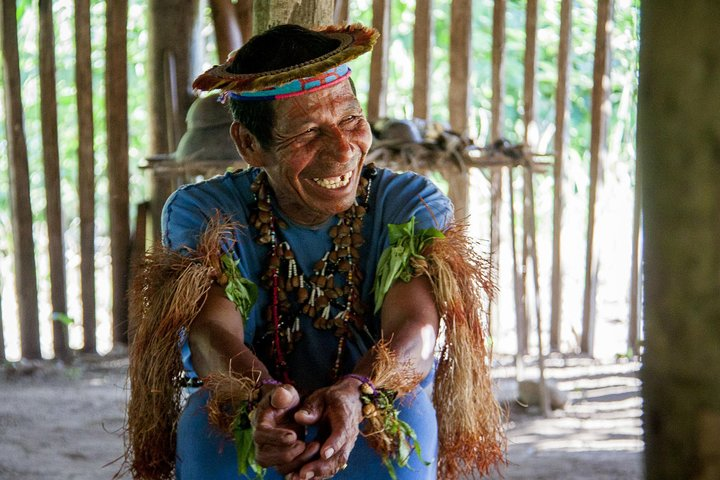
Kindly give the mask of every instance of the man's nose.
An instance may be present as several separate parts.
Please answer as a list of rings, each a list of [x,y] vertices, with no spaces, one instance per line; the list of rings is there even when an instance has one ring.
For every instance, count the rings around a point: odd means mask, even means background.
[[[326,133],[328,140],[326,143],[326,152],[334,157],[337,162],[349,162],[352,158],[352,147],[346,133],[341,129],[336,126],[331,126]]]

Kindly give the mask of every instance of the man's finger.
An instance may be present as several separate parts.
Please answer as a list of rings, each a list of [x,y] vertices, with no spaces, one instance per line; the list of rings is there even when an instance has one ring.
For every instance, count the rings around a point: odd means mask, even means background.
[[[253,434],[253,439],[257,445],[265,444],[277,446],[290,446],[298,440],[297,433],[290,429],[271,427],[263,424],[257,426]]]
[[[307,398],[300,409],[294,414],[295,421],[303,425],[311,425],[318,422],[323,412],[324,404],[323,396],[314,394]]]
[[[275,468],[281,475],[286,475],[298,470],[318,454],[320,446],[318,442],[314,441],[307,444],[303,452],[290,462],[283,465],[276,465]]]
[[[295,388],[290,385],[283,385],[272,390],[270,401],[271,406],[276,409],[281,409],[283,410],[295,407],[299,402],[299,395]]]

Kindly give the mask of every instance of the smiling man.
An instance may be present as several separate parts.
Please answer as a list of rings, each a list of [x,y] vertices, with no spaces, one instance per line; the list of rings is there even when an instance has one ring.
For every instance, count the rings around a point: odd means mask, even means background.
[[[442,367],[453,353],[444,349],[440,369],[448,380],[435,395],[455,396],[453,387],[482,390],[483,425],[470,435],[461,428],[448,427],[456,437],[445,445],[476,451],[444,471],[450,479],[458,468],[485,468],[502,458],[499,410],[489,390],[486,343],[476,304],[463,305],[455,282],[455,296],[448,300],[437,287],[453,280],[432,275],[453,269],[436,268],[447,248],[453,213],[449,200],[427,178],[411,173],[398,174],[363,164],[373,136],[356,97],[346,62],[371,49],[378,32],[358,25],[311,30],[284,24],[253,38],[226,63],[215,67],[196,79],[196,89],[221,90],[235,119],[229,132],[249,168],[178,189],[167,201],[163,214],[163,249],[148,257],[132,295],[138,327],[131,357],[130,376],[132,384],[128,423],[130,468],[137,477],[196,479],[276,478],[401,479],[436,479],[438,467],[449,464],[438,458],[438,422],[435,409],[424,388],[435,378],[435,344],[441,317],[456,315],[470,326],[464,334],[476,348],[465,352],[469,378],[455,378],[459,370]],[[469,294],[486,286],[474,281],[474,265],[465,262]],[[445,403],[461,410],[467,407],[462,396]],[[483,465],[472,465],[481,454]]]

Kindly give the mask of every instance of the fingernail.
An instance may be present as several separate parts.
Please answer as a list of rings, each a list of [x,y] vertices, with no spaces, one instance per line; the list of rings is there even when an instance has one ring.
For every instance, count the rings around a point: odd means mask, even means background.
[[[304,477],[304,480],[308,480],[313,478],[315,475],[313,471],[306,473]]]
[[[329,459],[335,452],[333,448],[331,447],[327,449],[326,449],[323,456],[324,456],[325,459]]]

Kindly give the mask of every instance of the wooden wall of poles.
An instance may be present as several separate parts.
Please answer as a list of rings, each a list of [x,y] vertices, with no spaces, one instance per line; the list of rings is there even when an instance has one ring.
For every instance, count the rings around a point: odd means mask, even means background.
[[[23,128],[15,2],[2,2],[2,42],[8,154],[10,165],[13,231],[18,310],[21,321],[21,346],[23,358],[40,358],[38,307],[27,151]],[[106,76],[107,146],[109,169],[114,334],[116,340],[126,340],[126,292],[130,243],[127,84],[127,0],[108,2],[107,13]],[[96,351],[95,335],[94,234],[95,210],[92,84],[90,65],[89,0],[75,0],[76,75],[79,135],[78,164],[78,190],[80,209],[81,273],[85,351]],[[473,12],[470,0],[453,0],[451,10],[451,39],[448,117],[454,131],[468,132],[469,96],[472,34],[470,16],[493,14],[492,62],[491,143],[503,138],[504,79],[506,0],[495,0],[492,12]],[[491,189],[490,250],[500,251],[501,208],[504,190],[514,211],[517,180],[522,179],[523,224],[519,255],[513,239],[516,318],[519,353],[527,353],[531,315],[540,329],[540,310],[536,301],[533,315],[528,309],[528,282],[525,272],[532,271],[533,299],[541,295],[537,278],[539,269],[534,234],[534,204],[532,156],[530,152],[521,176],[513,175],[514,163],[487,165]],[[54,84],[54,42],[50,1],[40,0],[41,89],[43,114],[43,151],[48,209],[46,213],[50,242],[51,279],[53,312],[66,313],[66,295],[57,145],[57,129]],[[595,203],[602,173],[607,115],[607,89],[603,81],[608,72],[612,0],[598,0],[598,20],[593,81],[590,189],[582,343],[582,352],[593,353],[594,311],[598,263],[595,245]],[[556,102],[556,128],[553,177],[555,181],[550,326],[550,349],[559,350],[562,319],[562,252],[563,178],[566,133],[568,78],[572,10],[570,0],[562,0]],[[416,29],[414,33],[415,85],[413,91],[414,113],[417,118],[430,118],[429,91],[433,21],[433,0],[418,0],[415,7]],[[373,1],[373,25],[384,33],[372,54],[367,114],[371,121],[385,116],[389,43],[393,33],[390,21],[392,0]],[[538,1],[527,0],[524,106],[525,152],[533,151],[528,134],[534,121],[535,62]],[[182,129],[186,107],[182,98],[175,110],[166,108],[170,101],[160,94],[162,104],[151,108],[153,154],[171,150],[178,139],[168,142],[168,131],[176,135]],[[252,0],[230,5],[229,0],[212,0],[209,5],[217,12],[231,8],[236,16],[218,36],[219,51],[227,53],[233,44],[248,36]],[[468,175],[466,170],[450,181],[452,194],[461,216],[467,212]],[[180,92],[186,92],[191,74],[184,65],[170,77]],[[159,63],[147,71],[167,78],[167,54],[149,53]],[[66,331],[55,326],[55,350],[59,357],[67,353]],[[348,0],[337,0],[334,5],[335,19],[348,19]],[[171,6],[172,0],[153,0],[148,9],[151,16]],[[637,314],[631,320],[629,340],[637,343]],[[637,311],[638,282],[635,275],[630,299]],[[638,251],[633,249],[633,271],[636,276]],[[492,256],[494,270],[499,270],[498,255]],[[228,18],[215,15],[216,26]],[[510,221],[513,233],[517,229],[512,215]],[[168,81],[154,82],[167,87]],[[198,15],[194,7],[189,14]]]

